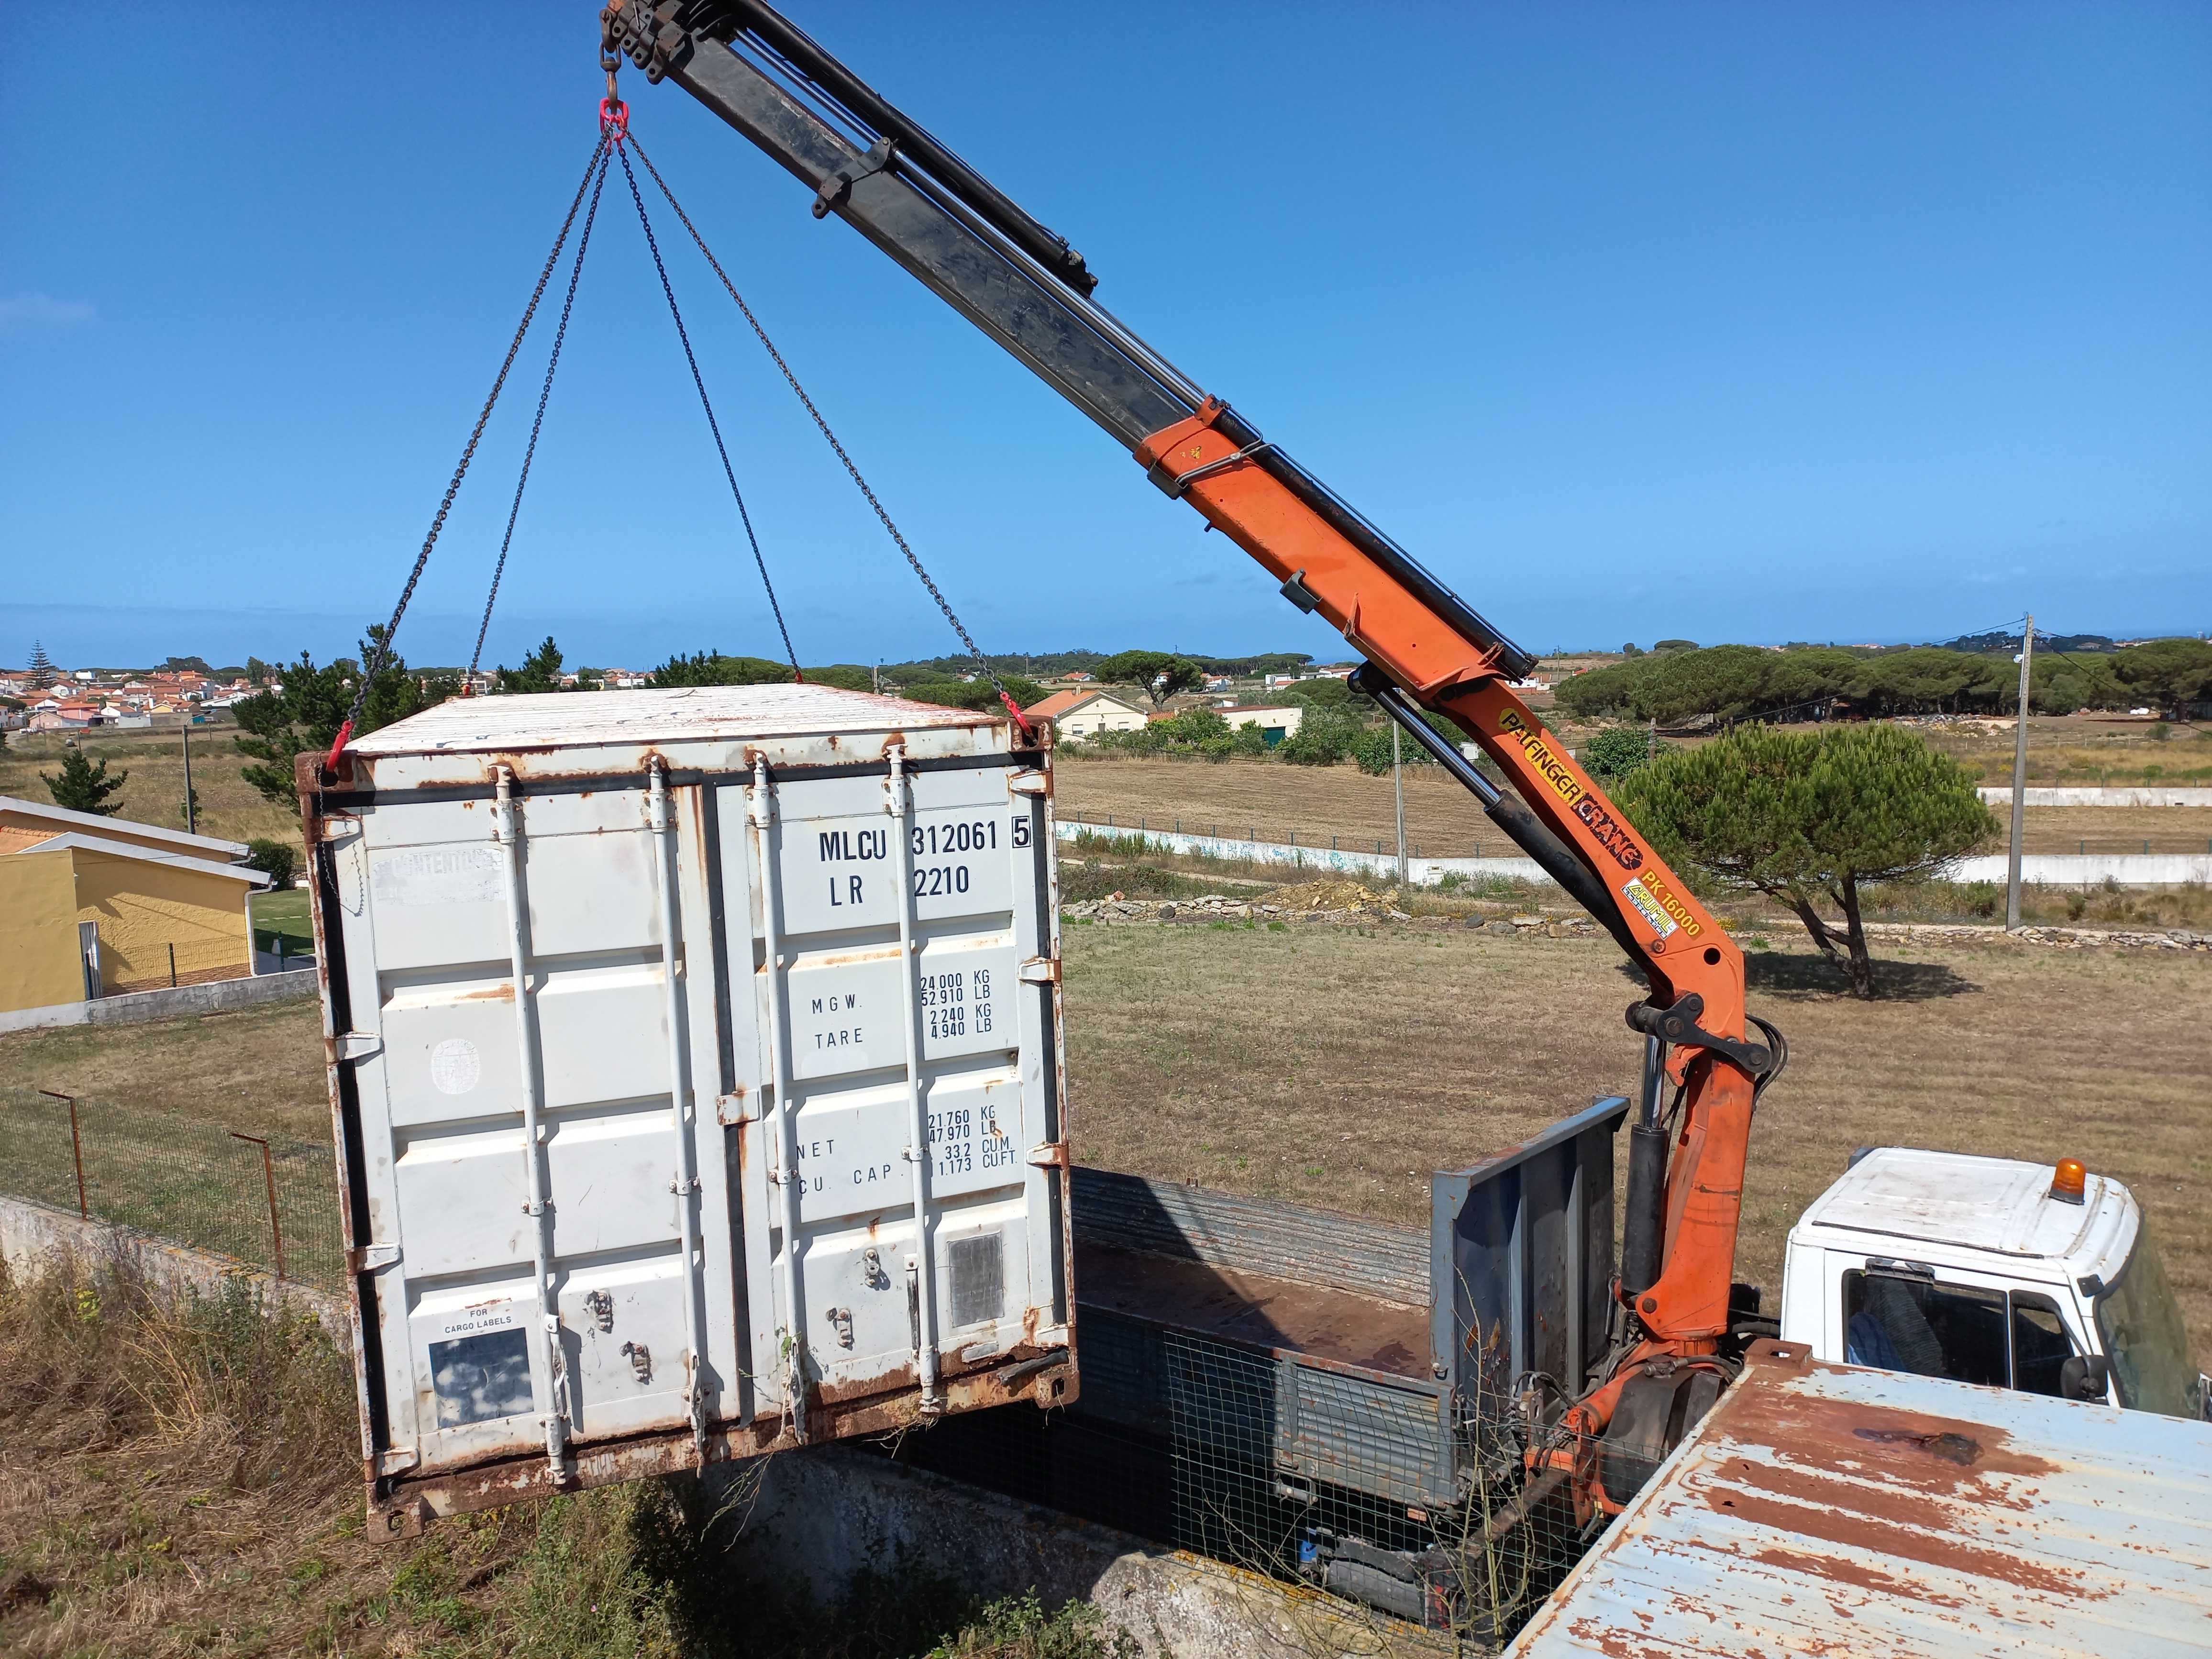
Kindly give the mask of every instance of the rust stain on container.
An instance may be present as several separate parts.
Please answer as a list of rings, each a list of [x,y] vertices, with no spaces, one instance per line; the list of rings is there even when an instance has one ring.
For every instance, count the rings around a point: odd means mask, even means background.
[[[1911,1375],[1806,1362],[1800,1347],[1756,1343],[1741,1378],[1539,1612],[1510,1650],[1518,1659],[1572,1655],[2014,1652],[2028,1632],[2057,1632],[2056,1651],[2178,1651],[2202,1646],[2212,1592],[2212,1425]]]

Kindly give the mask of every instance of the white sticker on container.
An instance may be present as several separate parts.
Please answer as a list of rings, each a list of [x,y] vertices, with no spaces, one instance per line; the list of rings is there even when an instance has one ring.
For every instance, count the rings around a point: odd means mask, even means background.
[[[499,854],[489,845],[448,845],[392,850],[373,855],[371,884],[374,899],[380,906],[412,908],[495,902],[502,896],[502,874]]]
[[[447,1096],[462,1096],[477,1087],[482,1070],[479,1051],[474,1042],[465,1038],[448,1038],[435,1045],[430,1057],[430,1075],[434,1086]]]

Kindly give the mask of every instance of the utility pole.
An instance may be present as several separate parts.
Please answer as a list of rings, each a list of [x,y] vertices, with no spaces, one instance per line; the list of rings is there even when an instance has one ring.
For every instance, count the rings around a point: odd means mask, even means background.
[[[1395,798],[1397,881],[1401,889],[1409,883],[1409,869],[1405,823],[1400,729],[1394,721],[1391,727],[1394,791]]]
[[[2032,613],[2025,618],[2023,647],[2021,656],[2008,857],[2006,929],[2013,932],[2021,926],[2021,899],[2025,783],[2033,628]]]
[[[196,807],[191,781],[189,735],[191,716],[188,709],[185,714],[182,732],[185,815],[188,834],[196,834]]]

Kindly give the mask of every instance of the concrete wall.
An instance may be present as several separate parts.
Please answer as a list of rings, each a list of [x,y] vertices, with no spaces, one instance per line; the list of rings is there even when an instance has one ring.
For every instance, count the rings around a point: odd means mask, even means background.
[[[1449,1640],[1336,1598],[1148,1542],[843,1447],[828,1446],[715,1470],[717,1482],[750,1510],[738,1547],[751,1571],[764,1577],[804,1584],[823,1601],[836,1597],[862,1568],[888,1573],[901,1568],[947,1577],[984,1597],[1035,1591],[1048,1606],[1086,1598],[1136,1640],[1149,1659],[1324,1659],[1324,1656],[1449,1656]]]
[[[75,863],[78,920],[98,921],[103,981],[112,990],[147,988],[168,983],[170,947],[173,946],[179,976],[229,969],[244,975],[252,972],[252,939],[245,900],[252,884],[231,876],[77,848],[70,851]]]
[[[9,1011],[0,1008],[0,1033],[19,1030],[80,1024],[131,1024],[316,995],[319,976],[309,969],[254,977],[242,977],[152,991],[123,994],[88,1002],[83,1000]]]
[[[2023,789],[2024,805],[2033,806],[2175,807],[2212,807],[2212,787],[2187,787],[2139,786],[2097,787],[2032,787]],[[1982,787],[1978,792],[1984,801],[1991,805],[2009,805],[2012,792],[2008,787]]]
[[[65,850],[52,853],[27,852],[0,855],[0,1030],[10,1011],[33,1010],[82,998],[85,988],[76,927],[77,911],[71,854]]]
[[[1118,840],[1142,836],[1150,843],[1179,854],[1241,860],[1328,874],[1395,879],[1395,854],[1182,835],[1156,830],[1062,822],[1058,824],[1059,838],[1066,842],[1083,833]],[[2031,854],[2023,856],[2023,882],[2073,887],[2097,884],[2109,878],[2126,886],[2212,883],[2212,853],[2179,854]],[[1416,858],[1409,860],[1409,878],[1416,884],[1431,886],[1450,873],[1466,879],[1491,876],[1548,884],[1551,879],[1531,858]],[[2000,854],[1957,860],[1947,873],[1948,879],[1964,882],[2007,879],[2006,857]]]
[[[2195,854],[2024,854],[2021,860],[2023,883],[2074,887],[2098,884],[2109,878],[2124,885],[2170,885],[2212,882],[2212,852]],[[1948,879],[1963,882],[1983,881],[2005,882],[2008,878],[2006,855],[2000,854],[1958,860],[1948,872]]]
[[[228,1259],[21,1198],[0,1194],[0,1255],[12,1273],[24,1277],[67,1260],[88,1265],[111,1260],[125,1262],[151,1282],[173,1290],[214,1291],[228,1279],[243,1279],[263,1291],[269,1298],[312,1311],[336,1341],[351,1349],[350,1320],[343,1297],[317,1290],[276,1281],[272,1275]]]

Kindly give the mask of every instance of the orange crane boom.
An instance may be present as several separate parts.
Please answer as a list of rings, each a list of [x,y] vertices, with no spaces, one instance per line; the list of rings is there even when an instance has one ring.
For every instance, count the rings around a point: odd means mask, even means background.
[[[1746,1012],[1744,959],[1732,939],[1511,688],[1534,660],[1238,415],[1165,361],[1091,298],[1097,282],[1085,260],[788,21],[757,0],[611,0],[601,15],[607,54],[624,53],[654,82],[672,78],[815,191],[815,217],[840,216],[1013,353],[1127,448],[1158,488],[1188,504],[1276,578],[1290,601],[1337,629],[1364,660],[1354,681],[1475,792],[1494,820],[1606,927],[1650,983],[1628,1022],[1645,1037],[1645,1078],[1632,1139],[1620,1279],[1622,1335],[1600,1374],[1576,1380],[1560,1422],[1584,1449],[1571,1459],[1589,1502],[1610,1510],[1587,1445],[1607,1436],[1668,1439],[1686,1427],[1685,1387],[1701,1372],[1708,1391],[1687,1412],[1693,1419],[1725,1382],[1734,1265],[1747,1144],[1756,1093],[1779,1059],[1778,1037]],[[1492,758],[1515,793],[1504,793],[1427,726],[1420,710],[1443,713]],[[1667,1080],[1679,1089],[1672,1115],[1660,1109]]]

